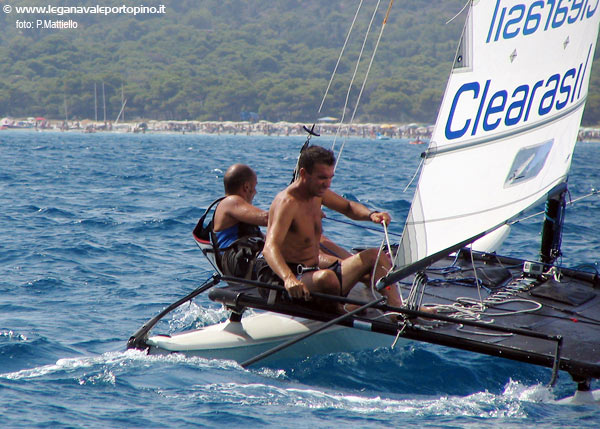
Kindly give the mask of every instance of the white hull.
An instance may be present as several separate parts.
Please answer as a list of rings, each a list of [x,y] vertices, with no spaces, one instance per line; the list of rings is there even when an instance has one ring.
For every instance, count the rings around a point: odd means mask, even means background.
[[[196,356],[213,359],[226,359],[242,362],[297,336],[318,328],[323,323],[320,322],[271,313],[262,313],[243,318],[241,322],[225,322],[207,327],[170,336],[159,335],[150,337],[146,342],[150,349],[149,354],[183,353],[188,356]],[[292,358],[299,359],[314,355],[389,347],[395,339],[390,336],[351,328],[336,326],[318,333],[275,354],[260,363]]]
[[[596,390],[592,391],[577,391],[573,396],[569,397],[556,401],[556,403],[560,404],[569,405],[600,405],[600,390]]]

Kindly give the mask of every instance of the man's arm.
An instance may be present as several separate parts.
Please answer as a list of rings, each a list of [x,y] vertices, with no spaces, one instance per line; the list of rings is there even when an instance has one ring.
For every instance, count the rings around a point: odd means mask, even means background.
[[[385,220],[386,225],[390,223],[391,219],[390,215],[386,212],[372,211],[362,204],[354,201],[350,201],[329,189],[328,189],[322,198],[323,205],[342,214],[354,220],[360,220],[365,221],[369,220],[375,223],[380,223]]]
[[[215,229],[220,231],[238,222],[243,222],[249,224],[261,226],[267,226],[268,220],[268,212],[257,207],[249,203],[240,196],[236,195],[230,195],[220,203],[218,209],[220,213],[224,213],[225,217],[219,216],[215,216]]]
[[[288,198],[278,195],[272,203],[269,213],[269,222],[265,244],[263,251],[265,259],[273,271],[284,281],[284,285],[291,297],[309,299],[310,293],[306,285],[299,280],[286,263],[281,250],[284,244],[287,235],[291,226],[295,210],[294,203]]]

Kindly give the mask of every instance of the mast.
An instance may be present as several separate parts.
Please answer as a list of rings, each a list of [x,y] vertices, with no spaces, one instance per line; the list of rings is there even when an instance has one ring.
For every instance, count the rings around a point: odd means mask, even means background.
[[[105,89],[104,82],[103,80],[102,85],[103,102],[104,118],[103,116],[105,127],[106,125],[106,110],[105,93]]]
[[[121,85],[121,95],[122,113],[122,117],[123,123],[125,120],[125,113],[124,109],[126,101],[124,97],[124,93],[123,82]]]
[[[98,120],[97,103],[97,84],[95,81],[94,86],[94,98],[95,116],[95,122],[99,121]]]
[[[116,125],[119,121],[119,119],[122,113],[124,117],[124,110],[127,100],[125,99],[122,104],[121,110],[120,111],[115,121],[115,123]]]
[[[67,124],[68,120],[67,104],[66,93],[64,95],[64,105],[65,121],[65,125]]]
[[[548,198],[546,202],[545,217],[542,229],[542,234],[540,254],[541,262],[548,264],[553,264],[557,258],[561,256],[561,244],[562,232],[566,203],[567,185],[564,183],[555,188],[548,194]]]

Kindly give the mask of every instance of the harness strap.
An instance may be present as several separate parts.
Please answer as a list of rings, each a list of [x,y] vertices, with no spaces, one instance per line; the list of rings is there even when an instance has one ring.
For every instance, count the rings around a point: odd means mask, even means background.
[[[213,228],[214,218],[214,212],[213,217],[211,221],[205,228],[204,223],[206,217],[212,208],[226,197],[220,197],[211,203],[200,218],[196,226],[193,231],[193,234],[197,237],[208,241],[209,239],[212,242],[211,232]]]

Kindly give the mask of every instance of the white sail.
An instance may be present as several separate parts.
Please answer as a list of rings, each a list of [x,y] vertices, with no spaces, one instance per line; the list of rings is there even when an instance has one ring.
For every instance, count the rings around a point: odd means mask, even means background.
[[[585,103],[598,30],[600,14],[600,0],[480,0],[472,2],[449,80],[402,237],[395,267],[401,268],[435,254],[480,234],[491,231],[543,199],[554,186],[566,181]]]

